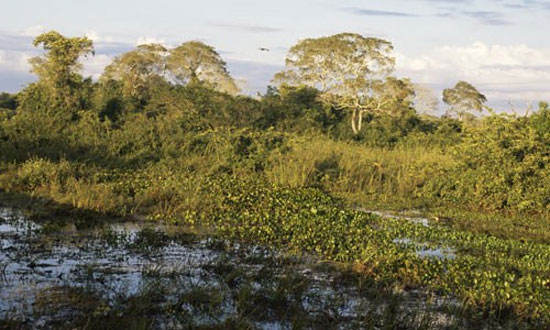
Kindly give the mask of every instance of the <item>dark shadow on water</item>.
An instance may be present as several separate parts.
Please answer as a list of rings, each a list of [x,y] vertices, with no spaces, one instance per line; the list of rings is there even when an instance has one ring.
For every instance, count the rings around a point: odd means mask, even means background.
[[[50,226],[54,229],[58,226],[64,226],[68,224],[72,224],[78,229],[85,229],[99,227],[107,223],[115,221],[122,221],[126,219],[113,215],[82,208],[76,208],[69,204],[65,204],[59,203],[49,198],[32,196],[26,193],[12,192],[7,192],[0,189],[0,207],[7,207],[16,209],[22,212],[25,216],[34,221]]]

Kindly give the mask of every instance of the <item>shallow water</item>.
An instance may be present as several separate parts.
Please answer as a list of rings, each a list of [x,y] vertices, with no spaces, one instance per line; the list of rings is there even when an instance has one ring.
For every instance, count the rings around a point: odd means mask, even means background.
[[[359,209],[360,211],[376,215],[384,218],[388,218],[401,220],[405,220],[409,221],[413,223],[420,224],[426,227],[430,226],[430,222],[428,218],[419,216],[410,216],[402,214],[398,214],[386,211],[373,210],[363,209]]]
[[[0,256],[1,284],[0,293],[0,318],[6,316],[26,318],[31,317],[33,304],[36,294],[44,289],[60,286],[85,287],[99,293],[102,297],[112,298],[118,295],[135,295],[145,283],[143,273],[154,270],[163,273],[187,270],[193,282],[198,280],[199,275],[192,271],[213,260],[219,253],[206,248],[206,241],[185,245],[169,242],[164,246],[154,249],[138,246],[141,231],[144,227],[127,224],[115,224],[106,230],[70,231],[47,234],[41,234],[39,225],[27,220],[19,213],[3,209],[0,213],[1,219],[0,229],[1,249]],[[154,236],[156,232],[151,229],[150,233]]]
[[[38,327],[48,324],[51,318],[64,317],[60,314],[37,313],[37,298],[47,292],[55,292],[54,288],[82,288],[92,292],[109,302],[138,295],[153,282],[166,290],[166,302],[174,301],[196,288],[211,288],[222,292],[226,284],[219,279],[228,274],[214,268],[227,264],[236,265],[250,274],[262,268],[261,262],[276,257],[272,251],[253,246],[245,248],[235,244],[227,254],[227,246],[209,239],[193,239],[192,235],[180,233],[168,236],[166,227],[148,223],[115,223],[100,229],[79,231],[69,225],[56,233],[43,233],[41,226],[25,218],[21,213],[7,209],[0,209],[0,319],[22,320]],[[301,301],[301,306],[310,313],[321,313],[328,300],[339,293],[328,285],[330,278],[311,269],[300,261],[298,273],[307,275],[311,281]],[[235,301],[224,298],[222,305],[218,307],[216,321],[222,320],[236,313]],[[286,328],[284,321],[271,320],[256,323],[257,327],[264,329],[279,329]],[[353,316],[350,311],[360,298],[349,296],[346,303],[341,304],[340,309],[345,316]],[[194,321],[197,325],[212,322],[212,317],[197,315]],[[159,318],[157,328],[170,327],[171,321]],[[264,285],[259,278],[255,284],[257,290],[261,290]],[[184,304],[181,308],[193,314],[192,306]],[[285,273],[284,266],[269,271]]]
[[[434,247],[431,246],[425,242],[418,242],[406,237],[393,239],[393,243],[400,245],[405,245],[414,246],[417,255],[422,258],[454,259],[456,256],[455,250],[449,247],[442,246]],[[360,209],[360,211],[372,214],[374,214],[383,218],[387,218],[407,221],[429,227],[430,223],[429,219],[425,217],[416,216],[410,216],[402,214],[383,211]],[[413,210],[412,213],[416,213]]]
[[[441,246],[437,247],[433,247],[426,243],[417,242],[409,238],[397,238],[392,241],[398,245],[408,245],[414,247],[417,255],[422,258],[452,259],[456,258],[455,250],[449,247],[445,247]]]
[[[352,325],[366,310],[379,308],[354,284],[337,282],[338,273],[318,267],[317,261],[311,257],[285,256],[275,251],[256,246],[248,246],[210,238],[200,238],[184,230],[154,223],[140,222],[111,223],[97,229],[77,230],[73,225],[54,232],[48,232],[16,211],[0,208],[0,320],[17,320],[35,328],[52,328],[52,322],[72,318],[78,313],[64,302],[57,302],[57,296],[65,296],[68,289],[78,289],[90,292],[113,309],[120,302],[142,295],[150,290],[162,292],[162,300],[157,304],[171,313],[160,312],[154,316],[154,328],[179,328],[222,323],[230,318],[243,314],[243,295],[250,289],[252,296],[248,299],[260,299],[266,306],[255,306],[254,327],[261,329],[292,329],[292,317],[283,313],[288,313],[287,305],[293,307],[301,317],[337,320],[342,329]],[[419,297],[409,297],[408,306],[427,308]],[[208,295],[219,298],[214,305],[205,307],[200,301]],[[423,250],[426,257],[437,257],[437,251]],[[402,240],[396,244],[411,244],[410,240]],[[175,313],[170,306],[179,306]],[[174,313],[184,316],[175,318]],[[61,307],[52,306],[58,303]]]

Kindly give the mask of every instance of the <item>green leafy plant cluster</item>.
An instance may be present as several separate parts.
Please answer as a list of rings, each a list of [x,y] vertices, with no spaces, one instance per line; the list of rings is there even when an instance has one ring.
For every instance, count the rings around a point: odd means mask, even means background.
[[[515,317],[528,320],[548,322],[550,291],[549,267],[550,249],[547,244],[533,243],[455,230],[442,226],[426,226],[402,220],[383,219],[377,216],[343,208],[340,203],[317,189],[312,188],[292,189],[259,185],[248,182],[231,181],[227,187],[232,187],[226,195],[215,221],[221,236],[288,249],[295,252],[306,252],[318,254],[331,261],[352,264],[357,271],[366,274],[379,285],[394,286],[407,290],[420,287],[450,295],[479,313],[498,318]],[[450,258],[424,257],[420,250],[450,248],[454,251]]]

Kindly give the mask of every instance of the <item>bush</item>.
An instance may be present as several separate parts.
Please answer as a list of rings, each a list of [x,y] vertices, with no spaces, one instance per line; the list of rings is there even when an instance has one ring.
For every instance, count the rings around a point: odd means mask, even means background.
[[[455,165],[448,167],[444,174],[435,178],[429,188],[429,193],[457,203],[465,203],[478,208],[493,210],[507,210],[537,212],[545,212],[550,210],[550,172],[548,167],[550,160],[550,146],[545,124],[541,117],[546,117],[548,113],[544,112],[530,118],[524,117],[518,118],[506,115],[494,115],[483,119],[481,125],[469,127],[463,142],[451,149],[452,154],[457,161]]]

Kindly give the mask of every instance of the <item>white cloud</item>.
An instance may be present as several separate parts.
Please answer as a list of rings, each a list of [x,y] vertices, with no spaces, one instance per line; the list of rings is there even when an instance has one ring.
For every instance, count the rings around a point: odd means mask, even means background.
[[[160,44],[166,46],[166,43],[164,39],[161,39],[153,37],[139,37],[136,42],[136,46],[144,44],[149,44],[153,43]]]
[[[480,42],[476,42],[470,45],[462,47],[452,46],[446,46],[440,47],[420,56],[412,57],[402,54],[397,54],[397,70],[399,75],[410,77],[415,81],[435,86],[439,89],[452,86],[459,80],[466,80],[475,86],[488,97],[489,103],[505,109],[509,100],[522,107],[527,103],[541,100],[550,99],[550,49],[536,49],[523,45],[490,45]]]
[[[110,36],[101,36],[95,31],[88,31],[85,35],[87,38],[91,40],[95,43],[102,42],[106,43],[110,43],[114,41],[114,38]]]
[[[0,70],[7,70],[15,72],[27,72],[31,69],[28,61],[32,56],[31,54],[25,52],[13,51],[15,52],[9,51],[0,51]]]
[[[31,67],[28,62],[32,55],[24,52],[10,52],[0,51],[0,73],[6,71],[24,73],[28,73]],[[98,54],[98,55],[82,58],[81,62],[83,65],[83,69],[82,73],[85,77],[90,76],[94,79],[98,79],[104,68],[112,62],[113,57],[105,54]]]
[[[20,89],[23,85],[37,79],[34,75],[30,73],[31,66],[28,62],[31,57],[38,56],[44,53],[40,46],[36,48],[31,45],[33,37],[45,31],[44,27],[38,26],[34,26],[18,32],[8,33],[0,33],[0,61],[0,76],[5,77],[4,81],[0,81],[0,90],[5,90],[14,92]],[[83,65],[83,74],[85,77],[90,76],[95,79],[99,77],[103,71],[104,67],[111,63],[114,56],[122,51],[127,46],[131,47],[130,44],[118,42],[114,41],[112,37],[106,36],[100,36],[96,31],[90,31],[85,35],[93,41],[96,47],[96,55],[80,59]]]
[[[85,36],[89,39],[93,41],[94,42],[100,41],[101,39],[97,33],[98,32],[92,31],[88,31]]]
[[[113,59],[111,56],[104,54],[97,54],[99,55],[91,56],[82,60],[83,66],[84,66],[83,71],[83,75],[86,77],[90,76],[94,79],[98,79],[102,73],[105,67],[111,63]]]
[[[19,74],[28,78],[33,76],[28,74],[31,68],[28,62],[31,57],[43,54],[41,47],[35,48],[30,45],[32,40],[31,35],[37,35],[46,30],[40,26],[33,26],[17,33],[7,34],[0,34],[0,40],[6,40],[4,49],[0,49],[0,75],[10,72],[10,74]],[[94,56],[88,56],[81,59],[83,66],[83,76],[91,76],[96,80],[103,71],[104,67],[111,63],[115,54],[107,54],[100,52],[106,48],[113,47],[120,47],[120,43],[114,42],[112,37],[106,36],[100,36],[96,31],[90,31],[85,35],[94,42],[99,49],[100,53]]]
[[[7,72],[23,74],[28,74],[31,68],[29,61],[30,58],[41,54],[41,50],[35,50],[31,49],[27,50],[20,50],[16,48],[13,49],[0,50],[0,74]],[[105,54],[97,54],[94,56],[89,56],[81,60],[84,66],[83,75],[86,76],[91,76],[95,79],[97,79],[103,71],[104,67],[111,63],[112,59],[112,56]]]
[[[40,25],[34,25],[36,26],[31,26],[23,30],[21,33],[22,36],[33,37],[35,37],[45,32],[46,32],[46,28]]]
[[[41,49],[32,47],[32,38],[44,32],[46,30],[41,26],[32,26],[22,31],[16,32],[11,34],[7,33],[0,33],[0,40],[2,43],[2,49],[0,51],[0,74],[9,72],[11,75],[18,74],[28,75],[30,68],[30,66],[28,62],[30,58],[39,54]]]

